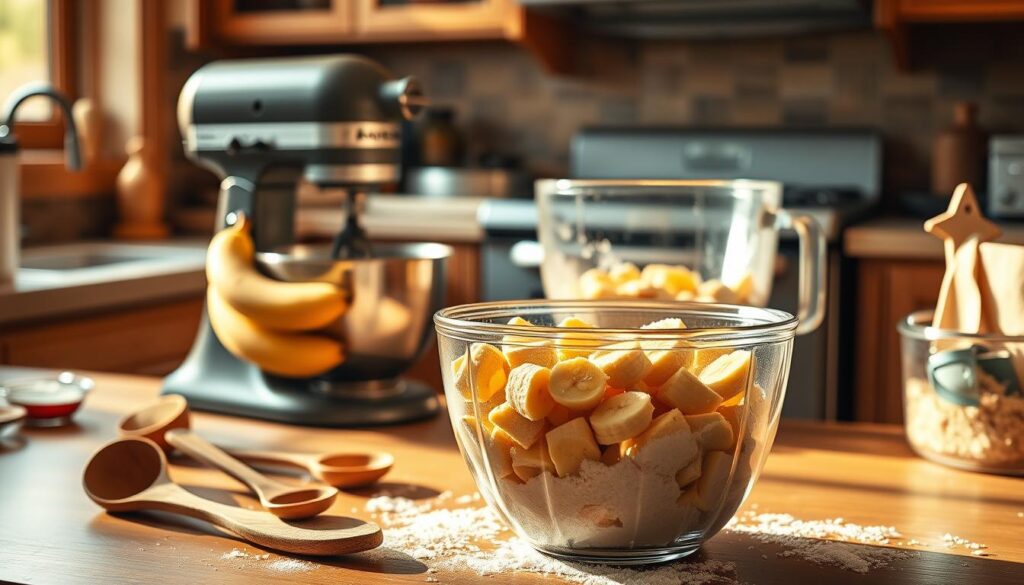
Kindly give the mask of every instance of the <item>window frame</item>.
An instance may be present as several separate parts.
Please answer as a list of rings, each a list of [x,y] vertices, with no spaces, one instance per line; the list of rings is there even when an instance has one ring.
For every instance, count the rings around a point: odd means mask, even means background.
[[[77,9],[77,0],[47,0],[48,51],[50,72],[49,82],[72,101],[78,98],[78,75],[76,58],[77,34],[74,17]],[[18,121],[16,128],[19,144],[23,149],[62,149],[64,129],[63,115],[60,108],[53,107],[50,119],[41,121]]]

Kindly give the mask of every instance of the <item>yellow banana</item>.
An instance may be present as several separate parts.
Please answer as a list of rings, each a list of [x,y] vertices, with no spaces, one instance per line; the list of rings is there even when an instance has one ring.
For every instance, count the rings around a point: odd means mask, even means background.
[[[346,310],[346,302],[339,288],[327,282],[285,282],[274,280],[259,273],[254,266],[254,246],[250,236],[247,220],[243,217],[234,225],[221,230],[212,239],[208,249],[206,270],[208,282],[219,290],[228,304],[263,327],[285,331],[303,331],[321,328],[334,322]]]
[[[287,377],[307,377],[323,373],[342,363],[344,359],[343,348],[339,342],[325,337],[306,334],[276,332],[261,326],[251,319],[233,308],[220,294],[218,289],[211,285],[207,292],[207,310],[212,328],[223,345],[236,357],[253,363],[266,372]]]

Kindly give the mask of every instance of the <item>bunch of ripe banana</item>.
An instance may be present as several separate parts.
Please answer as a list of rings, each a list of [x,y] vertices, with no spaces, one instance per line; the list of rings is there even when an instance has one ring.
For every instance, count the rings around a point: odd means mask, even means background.
[[[238,221],[215,235],[208,249],[206,271],[208,283],[207,296],[207,310],[212,328],[223,345],[236,357],[253,363],[268,373],[289,377],[307,377],[323,373],[344,362],[344,348],[339,341],[311,332],[334,323],[348,308],[342,291],[332,284],[323,282],[284,282],[271,279],[259,273],[254,266],[254,245],[250,233],[250,222],[240,213]]]

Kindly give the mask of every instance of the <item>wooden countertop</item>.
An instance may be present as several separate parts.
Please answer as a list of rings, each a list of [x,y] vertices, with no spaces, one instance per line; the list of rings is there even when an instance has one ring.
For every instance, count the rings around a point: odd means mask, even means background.
[[[753,584],[826,583],[833,584],[924,583],[1019,584],[1024,582],[1024,480],[968,473],[941,467],[914,457],[897,427],[784,423],[761,479],[744,507],[762,512],[790,513],[803,520],[820,520],[837,517],[863,525],[889,525],[922,544],[911,557],[862,574],[775,555],[786,548],[760,542],[742,534],[724,532],[710,541],[696,557],[734,562],[740,582]],[[254,583],[273,582],[352,584],[415,583],[554,583],[554,578],[520,574],[481,576],[471,573],[427,573],[427,566],[407,555],[379,551],[328,560],[311,571],[290,573],[273,570],[264,562],[233,563],[220,557],[235,548],[258,549],[226,536],[201,522],[151,515],[109,516],[87,499],[80,486],[81,471],[90,454],[113,436],[116,422],[126,413],[151,402],[160,387],[158,379],[96,375],[97,386],[71,428],[23,430],[23,440],[0,447],[0,580],[21,583]],[[300,450],[379,448],[395,453],[397,463],[383,488],[407,487],[426,495],[451,489],[457,497],[475,490],[444,417],[416,425],[377,430],[335,430],[302,428],[198,413],[193,426],[207,438],[227,444]],[[171,478],[208,497],[246,503],[241,486],[218,472],[197,466],[173,464]],[[331,512],[366,517],[363,505],[374,489],[342,494]],[[946,549],[941,540],[946,533],[989,545],[987,558],[975,557],[965,548]]]
[[[857,258],[881,258],[925,260],[942,260],[944,256],[942,241],[923,231],[924,220],[888,217],[875,219],[847,228],[843,235],[845,255]],[[1016,244],[1024,244],[1024,222],[996,222],[1004,233],[997,241]]]

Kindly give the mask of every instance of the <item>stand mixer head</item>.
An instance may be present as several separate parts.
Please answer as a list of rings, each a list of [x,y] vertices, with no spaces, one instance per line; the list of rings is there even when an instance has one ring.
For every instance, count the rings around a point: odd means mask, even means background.
[[[223,177],[217,212],[219,231],[242,212],[250,221],[260,270],[279,280],[324,280],[340,287],[351,307],[336,325],[317,332],[343,340],[348,354],[346,364],[313,379],[282,378],[262,371],[227,351],[205,319],[186,363],[165,380],[164,393],[182,393],[196,408],[302,424],[340,426],[393,423],[420,418],[437,412],[436,392],[424,385],[398,378],[431,341],[429,321],[444,299],[445,265],[450,249],[437,243],[381,248],[376,256],[357,219],[367,190],[400,178],[400,121],[410,119],[426,104],[415,78],[396,79],[383,66],[356,55],[218,61],[199,68],[185,84],[178,102],[178,118],[187,157]],[[343,189],[348,193],[345,221],[332,249],[294,246],[295,181],[300,177],[321,188]],[[365,340],[392,339],[389,344],[370,346]]]

